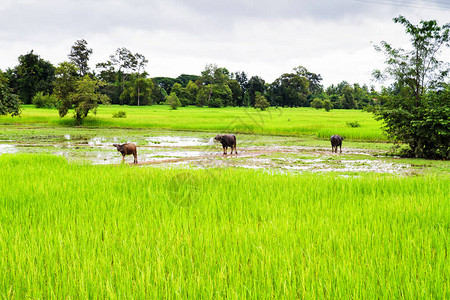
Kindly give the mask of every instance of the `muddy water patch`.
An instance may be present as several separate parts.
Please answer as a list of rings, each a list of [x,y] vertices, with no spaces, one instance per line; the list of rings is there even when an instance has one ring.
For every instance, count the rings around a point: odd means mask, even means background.
[[[213,138],[202,138],[190,137],[168,136],[155,136],[146,138],[150,146],[162,146],[175,147],[198,146],[211,146],[215,144]]]
[[[13,145],[4,144],[0,144],[0,155],[2,154],[17,153],[18,151],[18,149]]]

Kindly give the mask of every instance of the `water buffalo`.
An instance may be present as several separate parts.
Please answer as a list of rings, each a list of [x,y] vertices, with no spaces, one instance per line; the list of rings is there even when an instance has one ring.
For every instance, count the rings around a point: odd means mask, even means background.
[[[342,148],[341,150],[342,142],[345,139],[339,135],[332,135],[330,139],[332,147],[332,152],[333,152],[337,153],[337,148],[339,145],[340,151],[341,154],[342,152]]]
[[[227,148],[230,147],[231,147],[231,153],[229,154],[233,154],[233,147],[235,151],[236,156],[237,155],[236,144],[236,139],[235,135],[227,134],[224,135],[218,135],[213,139],[217,141],[218,141],[222,144],[223,148],[223,154],[226,155],[227,153]]]
[[[138,163],[137,158],[137,152],[136,145],[132,143],[126,143],[122,144],[113,144],[122,155],[123,157],[123,161],[124,163],[125,155],[131,155],[131,153],[134,157],[134,163],[136,164]]]

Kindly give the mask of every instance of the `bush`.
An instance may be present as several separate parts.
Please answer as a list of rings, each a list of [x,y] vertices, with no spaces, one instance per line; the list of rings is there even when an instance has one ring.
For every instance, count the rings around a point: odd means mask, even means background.
[[[126,118],[126,112],[122,111],[118,111],[117,113],[113,114],[113,116],[111,117],[116,118]]]
[[[353,128],[361,127],[360,123],[358,121],[354,121],[352,122],[347,122],[346,125]]]
[[[181,106],[181,103],[176,94],[176,93],[171,92],[169,96],[167,96],[166,103],[167,104],[174,110]]]
[[[38,108],[57,108],[58,106],[58,99],[53,95],[46,95],[42,92],[38,92],[32,99],[32,104],[33,104]]]
[[[211,98],[208,104],[209,107],[215,108],[219,108],[223,106],[223,104],[222,99],[218,98]]]
[[[264,110],[270,106],[270,104],[265,97],[258,92],[256,92],[255,97],[255,103],[254,107],[255,109],[259,108],[263,111]]]
[[[334,108],[333,105],[330,100],[326,99],[328,100],[324,100],[323,102],[323,106],[327,112],[328,111],[329,111]]]
[[[316,109],[320,109],[324,107],[324,104],[322,100],[318,98],[314,99],[311,103],[311,107],[312,107]]]

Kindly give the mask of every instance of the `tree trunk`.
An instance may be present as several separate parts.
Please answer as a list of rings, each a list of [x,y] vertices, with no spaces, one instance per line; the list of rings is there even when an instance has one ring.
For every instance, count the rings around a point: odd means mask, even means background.
[[[210,101],[212,93],[212,86],[210,83],[210,87],[208,99],[208,103],[209,105]]]

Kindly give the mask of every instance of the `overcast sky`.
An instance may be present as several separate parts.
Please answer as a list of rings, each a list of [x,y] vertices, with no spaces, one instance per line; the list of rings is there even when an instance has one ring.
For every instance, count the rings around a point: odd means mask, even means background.
[[[67,55],[77,39],[85,39],[93,50],[89,66],[95,69],[95,64],[106,61],[120,47],[127,47],[131,52],[143,54],[149,61],[146,69],[151,77],[163,76],[176,77],[181,74],[200,74],[207,64],[213,63],[226,68],[231,72],[244,71],[249,77],[257,75],[270,83],[282,74],[291,72],[294,67],[304,66],[311,72],[320,74],[326,87],[344,80],[350,83],[373,84],[370,74],[375,68],[383,68],[383,58],[372,46],[384,40],[397,47],[408,47],[408,39],[401,24],[393,24],[392,18],[402,14],[415,25],[421,20],[437,19],[439,25],[450,22],[450,1],[440,0],[417,1],[413,0],[180,0],[2,0],[0,7],[0,69],[12,68],[18,64],[17,58],[33,49],[34,53],[56,65],[68,59]],[[441,57],[450,62],[449,50]]]

